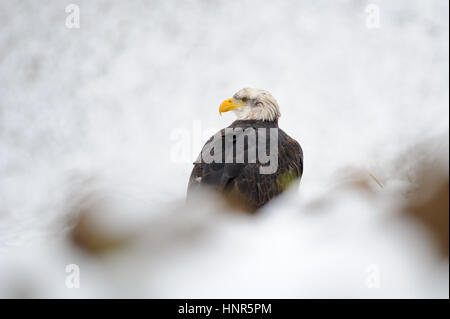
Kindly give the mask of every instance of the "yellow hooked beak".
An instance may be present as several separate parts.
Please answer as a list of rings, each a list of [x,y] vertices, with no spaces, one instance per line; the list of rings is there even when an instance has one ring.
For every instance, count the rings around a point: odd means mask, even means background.
[[[233,98],[231,98],[224,100],[220,105],[219,110],[220,116],[222,113],[223,112],[227,112],[232,110],[238,107],[243,107],[247,106],[243,104],[238,104],[233,102]]]

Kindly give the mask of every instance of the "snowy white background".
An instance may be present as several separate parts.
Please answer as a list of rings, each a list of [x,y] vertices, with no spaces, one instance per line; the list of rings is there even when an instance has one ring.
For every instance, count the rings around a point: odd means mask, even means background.
[[[81,29],[67,29],[65,1],[0,1],[0,296],[57,297],[448,297],[448,262],[435,254],[425,231],[409,219],[400,219],[395,213],[411,178],[406,172],[422,153],[399,160],[405,152],[425,143],[429,147],[431,161],[442,163],[448,178],[449,78],[449,4],[447,0],[371,1],[380,7],[380,28],[366,28],[366,1],[74,1],[81,9]],[[255,217],[227,214],[222,207],[209,202],[197,209],[182,208],[192,162],[209,134],[233,122],[233,113],[219,117],[218,104],[245,86],[269,90],[279,102],[282,114],[279,126],[302,144],[305,156],[305,170],[300,191],[286,195]],[[90,192],[107,196],[110,206],[104,219],[133,230],[144,221],[148,226],[134,248],[100,259],[85,256],[67,242],[68,227],[62,220],[69,216],[74,200]],[[342,173],[351,169],[374,174],[384,185],[375,198],[348,190],[338,194],[331,191]],[[65,265],[72,262],[81,266],[81,289],[65,288]],[[381,273],[381,287],[369,290],[366,283],[371,264]],[[188,153],[177,153],[184,144]],[[204,136],[198,138],[198,124]]]

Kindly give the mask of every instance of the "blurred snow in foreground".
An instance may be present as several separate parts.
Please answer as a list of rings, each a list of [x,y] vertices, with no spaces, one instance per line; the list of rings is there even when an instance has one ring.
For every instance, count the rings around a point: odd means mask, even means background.
[[[0,2],[0,237],[0,297],[354,297],[448,297],[448,125],[448,1],[374,1],[380,8],[381,28],[369,30],[365,24],[365,3],[356,1],[217,2],[197,1],[170,3],[166,1],[80,1],[81,29],[65,29],[65,5],[55,1],[5,1]],[[184,194],[192,164],[188,161],[174,162],[171,154],[180,141],[172,139],[174,131],[181,129],[192,133],[185,142],[195,159],[202,145],[191,129],[199,120],[204,128],[223,128],[233,120],[232,116],[217,117],[218,103],[243,87],[258,87],[271,91],[281,105],[280,127],[301,143],[305,153],[305,171],[299,193],[293,191],[277,199],[255,216],[232,212],[213,194],[203,194],[196,205],[185,207]],[[80,270],[80,289],[66,288],[66,265],[77,264]]]

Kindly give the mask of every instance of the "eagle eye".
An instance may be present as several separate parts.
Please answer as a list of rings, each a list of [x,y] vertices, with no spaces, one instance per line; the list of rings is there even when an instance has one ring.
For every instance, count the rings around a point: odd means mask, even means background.
[[[248,98],[247,97],[243,97],[242,100],[243,102],[247,102],[248,100]]]

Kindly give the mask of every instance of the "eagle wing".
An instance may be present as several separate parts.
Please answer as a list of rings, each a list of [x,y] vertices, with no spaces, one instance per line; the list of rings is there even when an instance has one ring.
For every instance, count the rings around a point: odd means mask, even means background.
[[[225,140],[230,133],[226,133],[224,128],[214,136],[216,136],[215,140],[213,135],[205,144],[200,155],[194,165],[189,182],[188,189],[188,194],[194,189],[201,185],[209,185],[220,191],[224,191],[236,177],[240,175],[243,169],[246,164],[242,163],[236,163],[235,159],[237,154],[233,154],[233,161],[230,163],[225,163],[226,145]],[[206,149],[210,149],[217,150],[220,146],[222,149],[222,159],[220,163],[215,162],[209,163],[205,163],[202,154],[204,154]],[[248,153],[248,145],[245,145],[245,149],[236,151]],[[233,137],[233,149],[235,149],[236,137],[239,133]],[[214,155],[214,151],[210,154]]]

